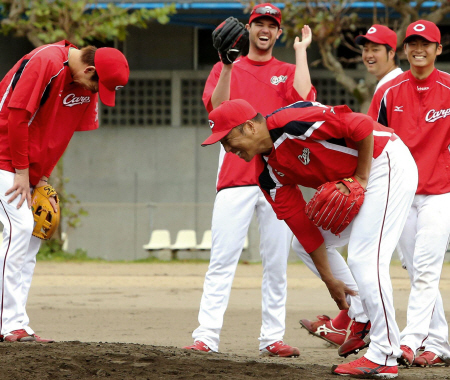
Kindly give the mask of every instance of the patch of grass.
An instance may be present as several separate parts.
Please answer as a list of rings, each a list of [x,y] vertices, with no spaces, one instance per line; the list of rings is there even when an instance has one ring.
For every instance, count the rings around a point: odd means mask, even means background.
[[[55,239],[43,242],[39,251],[36,257],[37,261],[75,262],[101,262],[106,260],[96,258],[92,258],[88,256],[86,250],[78,249],[74,252],[67,252],[62,249],[62,245],[60,241]]]

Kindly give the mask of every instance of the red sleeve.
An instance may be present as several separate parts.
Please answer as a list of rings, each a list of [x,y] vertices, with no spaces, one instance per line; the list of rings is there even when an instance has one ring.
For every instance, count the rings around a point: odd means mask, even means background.
[[[11,98],[8,104],[8,108],[26,109],[32,116],[38,109],[44,92],[49,85],[53,77],[57,75],[64,68],[61,63],[60,67],[56,67],[55,63],[54,63],[44,55],[36,54],[26,62],[26,58],[24,59],[23,64],[24,66],[20,78],[15,85]]]
[[[262,187],[262,191],[268,201],[274,210],[278,218],[284,220],[288,225],[294,234],[305,249],[309,253],[318,248],[324,241],[319,229],[308,219],[304,210],[306,203],[300,190],[297,185],[285,185],[275,190],[274,200]]]
[[[348,138],[356,142],[362,140],[373,132],[373,119],[369,116],[359,113],[351,113],[345,115],[344,120],[344,124],[346,125],[348,132]]]
[[[219,79],[223,64],[219,62],[214,65],[214,66],[209,75],[206,82],[202,98],[204,104],[208,113],[212,111],[213,107],[211,103],[211,98]]]
[[[13,168],[21,170],[29,167],[28,146],[29,127],[28,125],[30,118],[30,114],[26,110],[13,108],[9,111],[8,122],[8,132]]]
[[[48,178],[50,177],[52,172],[53,172],[55,165],[56,167],[57,161],[53,166],[44,171],[44,174],[42,174]]]
[[[303,210],[284,220],[304,248],[307,253],[311,253],[321,245],[324,241],[323,237],[318,228],[309,219]]]

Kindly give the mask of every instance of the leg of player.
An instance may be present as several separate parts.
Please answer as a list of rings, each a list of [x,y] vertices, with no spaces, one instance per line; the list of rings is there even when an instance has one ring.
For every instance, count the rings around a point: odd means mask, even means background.
[[[212,245],[210,263],[206,274],[198,318],[199,326],[193,333],[194,345],[183,348],[205,351],[219,351],[220,334],[223,323],[223,319],[228,303],[232,284],[236,269],[259,194],[259,187],[253,186],[224,189],[217,194],[214,206],[212,221]],[[239,198],[239,203],[235,201]]]
[[[52,339],[43,338],[37,335],[29,325],[29,319],[28,315],[26,311],[26,305],[29,292],[36,262],[36,256],[39,250],[41,243],[41,239],[34,236],[31,236],[30,242],[27,253],[23,268],[23,275],[24,279],[22,289],[22,301],[25,312],[23,325],[26,332],[31,336],[33,336],[38,343],[51,343],[55,341]]]
[[[4,337],[5,341],[19,341],[23,342],[28,341],[36,340],[24,330],[25,308],[26,299],[22,292],[24,279],[27,273],[23,273],[24,266],[34,222],[32,214],[25,201],[20,209],[16,209],[19,201],[19,196],[12,203],[8,203],[8,198],[4,194],[13,185],[14,177],[13,173],[0,170],[0,201],[2,205],[0,208],[0,220],[4,227],[3,240],[0,252],[0,268],[2,275],[0,279],[3,290],[0,301],[1,315],[2,317],[0,321],[1,329],[1,333]]]
[[[444,308],[442,298],[439,292],[436,301],[435,307],[429,329],[429,334],[423,345],[424,345],[422,354],[416,357],[413,362],[413,365],[422,367],[441,366],[450,366],[450,349],[448,339],[448,330],[447,323],[444,312]]]
[[[262,322],[259,347],[261,355],[287,357],[296,357],[300,355],[299,349],[284,343],[286,308],[287,282],[287,263],[293,234],[284,221],[278,220],[272,208],[265,198],[261,190],[257,204],[256,211],[259,224],[260,239],[260,250],[263,267],[262,290]]]
[[[323,339],[336,346],[340,346],[339,353],[342,357],[357,352],[368,345],[368,327],[370,323],[363,309],[359,295],[356,296],[348,296],[348,302],[350,305],[350,310],[339,313],[337,317],[332,320],[328,317],[321,315],[315,331],[309,320],[301,320],[300,323],[313,335]],[[346,244],[351,230],[351,224],[341,235],[340,237],[336,236],[329,231],[321,231],[326,243],[329,262],[335,277],[340,279],[346,283],[351,289],[357,290],[357,285],[342,255],[336,250],[335,246],[342,246]],[[311,271],[319,277],[319,275],[310,256],[301,245],[295,237],[292,245],[294,250]],[[340,352],[343,344],[345,344],[344,351]]]
[[[366,376],[370,370],[370,377],[393,378],[398,376],[397,359],[401,354],[399,330],[395,320],[395,309],[393,303],[392,285],[389,274],[390,261],[403,229],[417,187],[418,177],[417,168],[409,151],[401,141],[397,139],[389,142],[381,155],[373,162],[364,202],[353,223],[348,249],[348,264],[357,283],[361,300],[371,322],[371,342],[364,356],[352,362],[333,366],[332,373],[344,376]]]
[[[416,195],[410,214],[407,227],[402,235],[400,243],[405,254],[405,258],[412,285],[408,304],[407,325],[401,334],[401,341],[403,353],[399,362],[408,366],[414,364],[426,366],[443,364],[450,361],[450,348],[448,340],[448,325],[446,321],[442,301],[439,290],[439,284],[443,261],[447,246],[450,229],[450,222],[446,216],[450,211],[450,194],[443,194],[439,195]],[[425,352],[415,360],[415,354],[426,338]],[[410,241],[416,242],[413,248]]]

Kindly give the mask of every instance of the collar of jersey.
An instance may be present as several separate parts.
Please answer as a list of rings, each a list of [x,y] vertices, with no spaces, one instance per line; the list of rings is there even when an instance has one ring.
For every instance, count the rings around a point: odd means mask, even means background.
[[[411,82],[416,85],[423,86],[431,85],[431,84],[435,83],[438,78],[439,74],[438,70],[435,68],[431,74],[425,79],[421,80],[418,79],[413,76],[410,70],[408,72],[408,76]]]
[[[246,60],[252,65],[257,66],[264,66],[268,64],[274,60],[276,58],[272,56],[268,61],[255,61],[248,58],[248,56],[245,56]]]

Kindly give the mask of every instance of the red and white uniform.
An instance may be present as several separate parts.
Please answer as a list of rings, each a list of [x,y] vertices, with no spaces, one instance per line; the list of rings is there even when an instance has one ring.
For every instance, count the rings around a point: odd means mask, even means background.
[[[439,281],[450,232],[450,118],[450,110],[447,99],[450,95],[450,75],[435,69],[425,80],[418,80],[408,71],[381,87],[374,96],[368,114],[379,122],[394,129],[396,134],[400,136],[410,150],[417,164],[419,173],[419,185],[399,245],[404,256],[412,285],[408,306],[407,325],[401,335],[401,344],[405,344],[415,351],[425,342],[426,350],[450,359],[450,347],[448,341],[448,326],[445,318],[442,300],[439,290]]]
[[[348,264],[357,284],[362,303],[372,324],[371,333],[371,343],[365,357],[376,363],[391,366],[396,365],[396,358],[401,355],[398,329],[395,318],[389,269],[390,260],[403,228],[417,185],[417,168],[407,148],[391,129],[381,126],[366,115],[353,113],[347,106],[330,107],[311,102],[298,102],[275,112],[267,117],[267,124],[274,146],[270,154],[258,156],[257,170],[260,187],[280,219],[284,219],[296,236],[300,245],[310,252],[319,247],[325,237],[326,245],[342,246],[348,243]],[[315,188],[325,182],[337,180],[353,175],[356,169],[358,153],[354,141],[360,141],[372,132],[374,137],[373,159],[364,202],[358,214],[349,227],[339,237],[326,233],[313,225],[304,212],[305,202],[298,185]],[[341,275],[331,263],[331,268],[336,278],[340,279]]]
[[[287,262],[292,234],[284,222],[278,220],[258,187],[255,175],[255,160],[247,163],[232,154],[226,154],[221,147],[217,184],[217,195],[215,201],[212,220],[212,245],[209,269],[205,275],[204,289],[198,317],[200,326],[193,332],[193,340],[200,340],[206,344],[214,351],[218,350],[224,313],[227,307],[233,279],[252,217],[255,211],[259,220],[260,244],[260,252],[263,264],[262,295],[262,324],[260,338],[260,350],[277,341],[282,340],[285,331],[286,275]],[[273,58],[265,62],[256,62],[242,56],[233,63],[230,91],[230,99],[244,98],[259,112],[265,115],[281,107],[302,99],[293,86],[295,66]],[[212,110],[211,97],[219,78],[223,65],[220,61],[213,68],[207,80],[202,98],[208,112]],[[308,99],[315,99],[315,89],[311,89]]]
[[[20,209],[16,209],[20,196],[8,205],[9,196],[5,196],[5,192],[13,186],[15,169],[29,168],[31,185],[36,185],[42,176],[49,176],[57,162],[64,152],[74,132],[98,128],[98,112],[97,95],[74,84],[68,65],[69,48],[76,48],[65,40],[57,43],[39,47],[23,57],[7,74],[0,84],[0,219],[4,227],[0,256],[2,293],[0,303],[0,323],[2,336],[14,330],[25,329],[29,335],[35,333],[28,325],[29,321],[25,308],[40,241],[31,235],[34,225],[32,214],[25,201]],[[32,116],[24,133],[11,130],[7,119],[12,108],[27,111]]]
[[[393,70],[388,73],[378,82],[376,87],[375,92],[382,86],[386,83],[395,78],[399,75],[403,73],[403,71],[401,68],[397,67],[397,68]]]

